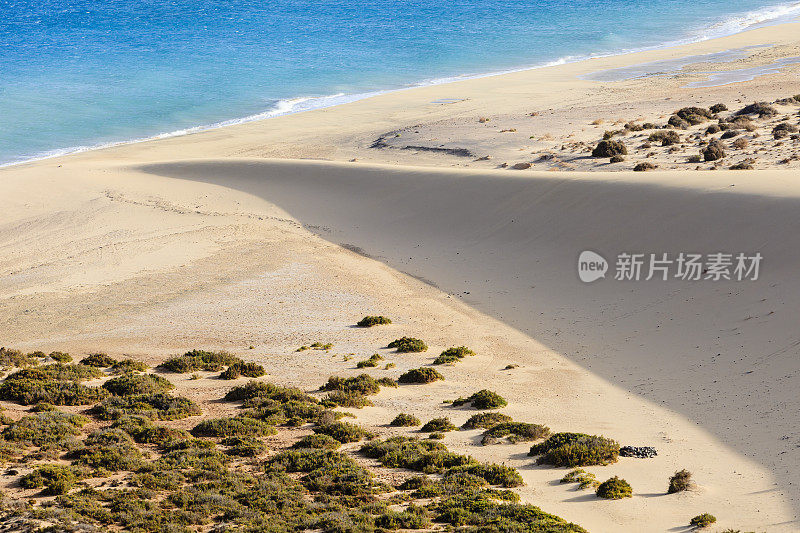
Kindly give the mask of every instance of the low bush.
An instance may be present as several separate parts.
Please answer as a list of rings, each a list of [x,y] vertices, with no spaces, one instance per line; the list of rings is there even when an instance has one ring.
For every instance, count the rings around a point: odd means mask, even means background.
[[[510,443],[514,443],[538,440],[546,437],[550,435],[550,429],[546,426],[535,424],[516,422],[506,422],[495,425],[483,433],[482,444],[491,444],[505,437]]]
[[[377,394],[380,390],[380,384],[372,377],[365,373],[355,377],[345,378],[334,376],[329,377],[328,382],[319,389],[325,391],[341,391],[366,395]]]
[[[219,438],[241,436],[263,436],[275,434],[276,432],[275,428],[263,421],[245,416],[230,417],[204,420],[197,424],[190,432],[194,437],[215,437]]]
[[[293,400],[312,403],[316,403],[318,401],[299,389],[279,386],[268,382],[260,381],[249,381],[248,383],[233,388],[223,397],[227,401],[241,401],[245,402],[245,406],[251,405],[254,400],[270,399],[280,402],[287,402]]]
[[[80,362],[81,365],[103,368],[111,367],[115,362],[115,360],[104,353],[95,353],[83,358]]]
[[[15,367],[22,368],[39,365],[40,361],[32,355],[27,355],[18,350],[2,347],[0,347],[0,367],[7,368]]]
[[[75,451],[71,455],[78,464],[101,471],[116,472],[125,470],[130,471],[140,467],[142,455],[128,434],[117,428],[95,431],[87,437],[84,447]]]
[[[334,422],[320,425],[313,428],[314,433],[321,435],[326,435],[331,437],[343,444],[353,442],[357,442],[369,435],[364,429],[356,425],[345,422]]]
[[[574,467],[579,466],[606,465],[617,461],[619,454],[619,445],[616,441],[600,436],[595,436],[578,433],[556,433],[542,443],[532,446],[528,455],[533,456],[540,456],[536,464],[550,464],[555,466]]]
[[[433,364],[439,365],[440,364],[445,364],[457,362],[467,356],[472,356],[476,353],[464,346],[449,348],[441,353],[434,361]]]
[[[477,428],[487,429],[491,428],[499,424],[504,423],[512,422],[513,420],[510,416],[496,412],[487,412],[485,413],[479,413],[471,416],[462,426],[463,429],[479,429]]]
[[[81,470],[71,466],[56,464],[49,464],[38,467],[30,473],[25,475],[20,478],[20,485],[24,488],[28,489],[45,488],[45,494],[52,495],[57,495],[64,494],[74,487],[76,483],[85,477],[84,472]]]
[[[574,469],[561,478],[560,483],[578,483],[580,489],[592,488],[596,489],[600,484],[593,473],[589,473],[582,469]]]
[[[415,369],[412,369],[404,373],[398,378],[398,382],[402,384],[428,384],[440,380],[444,380],[444,377],[434,369],[430,368],[419,368]]]
[[[724,145],[718,140],[713,140],[703,149],[702,154],[706,162],[715,161],[724,158],[726,154],[725,155]]]
[[[125,396],[114,396],[105,400],[93,408],[94,413],[103,420],[115,420],[126,415],[140,415],[151,419],[170,420],[175,420],[198,415],[202,413],[198,405],[188,398],[172,396],[164,393],[154,393],[150,394]]]
[[[89,387],[73,381],[52,381],[21,379],[7,380],[0,383],[0,399],[15,402],[24,405],[30,405],[45,402],[55,405],[86,405],[96,403],[107,396],[107,392],[103,389],[95,387]]]
[[[46,365],[38,366],[34,368],[26,368],[10,374],[5,381],[18,380],[47,381],[83,381],[104,376],[103,372],[94,367],[88,366],[81,364],[76,365],[55,363]]]
[[[455,430],[456,426],[452,424],[449,418],[445,417],[441,417],[432,419],[422,426],[421,431],[424,432],[446,432]]]
[[[427,350],[428,346],[420,339],[409,337],[402,337],[395,340],[388,344],[388,348],[395,348],[397,352],[406,353],[422,352]]]
[[[315,448],[316,449],[330,449],[334,450],[340,447],[342,443],[329,435],[323,434],[313,434],[311,435],[307,435],[303,437],[292,446],[293,449]]]
[[[242,457],[255,457],[261,455],[266,449],[265,443],[256,438],[248,436],[237,436],[233,437],[228,437],[222,440],[220,443],[230,448],[225,452],[231,455]]]
[[[45,402],[40,402],[31,407],[31,411],[36,413],[41,412],[57,411],[58,409],[53,405],[49,403]]]
[[[713,113],[707,109],[696,107],[684,107],[676,112],[675,114],[682,119],[693,125],[699,124],[713,118]]]
[[[466,398],[459,398],[453,401],[453,406],[460,406],[470,404],[473,409],[498,409],[507,405],[507,401],[498,394],[487,389],[483,389]]]
[[[191,438],[189,433],[181,429],[176,429],[154,424],[149,418],[138,416],[128,416],[126,415],[116,420],[110,427],[114,429],[119,429],[127,433],[133,438],[135,442],[143,444],[153,444],[160,447],[165,447],[175,442],[184,441]]]
[[[681,141],[681,136],[674,130],[670,129],[668,130],[661,130],[651,133],[648,138],[648,141],[653,142],[660,142],[664,146],[668,146],[680,143]]]
[[[690,522],[690,526],[698,528],[703,528],[707,527],[716,522],[716,517],[708,513],[703,513],[692,518]]]
[[[326,407],[336,407],[361,408],[374,405],[366,396],[356,392],[336,390],[323,397],[322,404]]]
[[[719,103],[711,106],[709,109],[712,113],[717,114],[728,110],[728,108],[725,104]]]
[[[172,357],[161,364],[159,368],[176,373],[184,373],[200,371],[208,371],[212,372],[221,371],[224,367],[232,365],[242,360],[226,352],[215,352],[200,350],[192,350],[181,356]]]
[[[404,413],[400,413],[391,421],[390,425],[396,427],[411,427],[420,425],[421,421],[417,418],[412,415]]]
[[[58,351],[54,351],[49,354],[49,357],[55,361],[61,363],[68,363],[72,362],[72,357],[67,353],[62,352]]]
[[[267,373],[262,365],[250,362],[236,362],[230,366],[219,376],[223,379],[236,379],[228,377],[233,374],[237,377],[244,376],[244,377],[255,378],[263,376]]]
[[[26,416],[11,424],[3,430],[2,435],[7,441],[18,442],[34,446],[44,446],[50,444],[59,444],[67,437],[79,435],[81,427],[88,423],[88,419],[82,416],[55,411],[38,413]]]
[[[671,494],[692,489],[696,486],[692,480],[692,475],[687,469],[682,469],[669,478],[668,494]]]
[[[358,368],[370,368],[378,366],[378,362],[384,359],[381,355],[377,354],[373,354],[370,358],[358,362],[356,366]]]
[[[410,504],[405,510],[399,511],[389,510],[375,518],[375,526],[387,530],[410,529],[416,530],[429,528],[431,524],[429,512],[423,507]]]
[[[378,325],[386,325],[392,323],[391,319],[383,316],[366,316],[357,323],[357,326],[362,327],[370,327]]]
[[[153,394],[167,391],[174,388],[173,384],[163,377],[153,374],[138,374],[128,373],[108,380],[101,386],[106,390],[115,395],[119,396],[138,395]]]
[[[111,366],[111,371],[116,374],[122,374],[132,372],[144,372],[149,368],[146,364],[140,361],[136,361],[132,359],[125,359],[123,360],[115,361]]]
[[[613,499],[613,500],[633,497],[632,496],[632,489],[629,483],[623,479],[619,478],[617,475],[599,484],[596,490],[597,496],[606,499]]]
[[[776,109],[765,102],[755,102],[755,103],[748,105],[736,112],[736,115],[757,115],[762,118],[767,117],[771,117],[777,115],[778,113]]]
[[[592,155],[593,157],[604,158],[608,158],[620,155],[627,155],[628,151],[624,144],[620,141],[606,139],[599,142],[593,150]]]

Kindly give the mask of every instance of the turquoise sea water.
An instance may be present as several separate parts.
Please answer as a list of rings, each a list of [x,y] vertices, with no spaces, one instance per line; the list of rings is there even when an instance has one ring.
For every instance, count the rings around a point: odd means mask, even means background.
[[[0,0],[0,165],[115,142],[122,142],[344,102],[375,92],[437,82],[454,77],[523,68],[713,37],[738,32],[751,26],[800,16],[800,4],[766,0],[659,0],[607,0],[601,3],[584,0],[424,0],[275,0],[258,2],[239,0],[115,0],[103,2],[83,0]]]

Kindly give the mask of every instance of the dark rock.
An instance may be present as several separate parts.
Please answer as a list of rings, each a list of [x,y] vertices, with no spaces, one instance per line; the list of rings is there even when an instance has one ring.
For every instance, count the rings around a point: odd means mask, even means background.
[[[641,162],[636,165],[633,169],[636,172],[641,172],[646,171],[653,170],[657,168],[657,166],[649,162]]]
[[[640,447],[628,446],[624,446],[620,448],[619,455],[623,457],[646,458],[652,458],[657,456],[657,450],[653,447],[646,446]]]
[[[521,162],[513,165],[511,168],[515,170],[523,170],[531,168],[531,163],[527,162]]]

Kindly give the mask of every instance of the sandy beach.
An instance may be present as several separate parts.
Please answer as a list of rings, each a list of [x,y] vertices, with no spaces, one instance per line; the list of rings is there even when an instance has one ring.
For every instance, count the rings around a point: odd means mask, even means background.
[[[595,532],[688,530],[689,518],[707,511],[718,517],[712,531],[800,531],[800,409],[795,318],[800,305],[796,268],[800,263],[800,141],[770,134],[778,123],[797,120],[800,103],[777,103],[775,116],[754,119],[746,147],[728,150],[723,162],[689,162],[710,121],[683,130],[676,150],[647,143],[647,131],[619,134],[631,148],[624,163],[613,165],[586,152],[606,132],[630,122],[663,124],[679,107],[725,104],[731,112],[754,102],[771,102],[800,94],[800,60],[750,80],[710,87],[686,87],[713,79],[713,73],[750,72],[800,54],[800,24],[783,24],[693,44],[394,92],[344,105],[178,137],[124,145],[0,169],[0,195],[6,200],[0,230],[0,345],[22,349],[133,357],[152,365],[191,348],[223,349],[264,366],[269,381],[315,391],[330,375],[356,376],[355,362],[377,351],[397,368],[368,370],[376,379],[427,364],[447,347],[468,345],[477,355],[441,369],[446,380],[426,386],[386,389],[372,398],[374,406],[351,410],[355,422],[383,436],[410,432],[386,425],[401,410],[424,420],[447,415],[459,426],[473,413],[442,403],[487,387],[502,394],[510,403],[503,411],[517,420],[610,437],[624,445],[656,447],[659,456],[587,468],[602,480],[618,474],[634,486],[633,499],[606,501],[558,481],[568,470],[534,465],[526,443],[480,446],[479,431],[453,431],[442,441],[454,451],[518,468],[526,484],[518,490],[523,500]],[[589,285],[578,280],[575,261],[584,249],[612,258],[618,253],[759,252],[765,258],[757,281],[598,281]],[[731,50],[741,51],[724,62],[696,62],[657,74],[617,81],[591,81],[586,75],[636,65],[702,57]],[[232,385],[224,381],[171,376],[177,392],[196,400],[210,414],[225,412],[213,401]],[[383,347],[403,334],[426,340],[427,353],[398,355]],[[694,473],[697,491],[665,495],[668,477],[684,467]],[[366,314],[392,316],[392,325],[364,330],[350,326]],[[329,352],[295,350],[315,341],[334,343]],[[3,401],[8,416],[21,417],[27,408]],[[24,499],[33,495],[7,482],[4,490]],[[754,170],[727,170],[730,166],[752,158]],[[634,164],[654,161],[653,172],[632,172]]]

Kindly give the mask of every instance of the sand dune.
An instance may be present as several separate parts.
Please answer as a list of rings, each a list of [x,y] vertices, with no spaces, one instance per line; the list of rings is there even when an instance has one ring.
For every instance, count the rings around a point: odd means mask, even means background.
[[[800,193],[792,185],[792,173],[759,173],[757,182],[735,173],[700,173],[682,179],[677,175],[588,175],[515,177],[504,173],[470,173],[324,164],[251,161],[205,161],[144,166],[148,173],[223,184],[274,202],[331,242],[355,246],[395,268],[427,281],[482,311],[516,327],[607,380],[690,418],[740,452],[772,470],[795,503],[800,476],[796,469],[800,442],[797,358],[800,342],[794,326],[800,302],[796,265],[800,264]],[[576,276],[577,255],[587,248],[611,257],[620,252],[759,252],[765,257],[759,281],[625,282],[607,279],[584,285]]]

